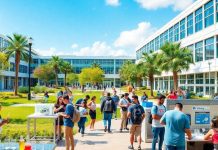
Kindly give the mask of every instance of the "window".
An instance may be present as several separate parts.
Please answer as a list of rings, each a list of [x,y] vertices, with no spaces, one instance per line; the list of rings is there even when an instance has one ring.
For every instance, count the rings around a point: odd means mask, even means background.
[[[203,91],[204,91],[202,86],[196,86],[196,92],[197,94],[202,93],[203,95]]]
[[[215,84],[215,73],[214,72],[210,72],[210,75],[209,73],[205,73],[205,84]]]
[[[160,36],[160,47],[162,47],[164,43],[164,34],[163,32]]]
[[[174,27],[174,40],[175,42],[179,40],[179,23],[177,23]]]
[[[205,26],[206,27],[207,27],[214,24],[214,13],[213,0],[210,1],[206,4],[204,6],[204,14],[205,24],[204,22]]]
[[[194,84],[195,83],[194,80],[194,75],[192,73],[191,75],[187,75],[187,80],[188,84]]]
[[[217,56],[216,56],[218,59],[218,36],[216,36],[216,48]]]
[[[168,41],[168,30],[164,32],[164,43]]]
[[[150,46],[150,50],[153,51],[154,51],[154,40],[153,40],[149,43],[151,43]]]
[[[203,42],[202,41],[195,44],[195,60],[196,62],[203,61]]]
[[[187,88],[190,92],[194,92],[194,86],[187,86]]]
[[[218,0],[216,0],[216,20],[218,23]]]
[[[195,11],[195,32],[197,32],[201,30],[202,30],[202,8],[199,8],[199,9]]]
[[[186,84],[186,75],[180,75],[180,84]]]
[[[213,38],[206,39],[205,42],[205,60],[213,59],[214,57],[214,38],[212,37]]]
[[[187,18],[187,36],[188,36],[193,34],[193,14],[190,14]]]
[[[13,72],[15,71],[15,63],[12,63],[11,61],[10,66],[10,71],[14,71]]]
[[[208,95],[214,95],[215,91],[215,88],[214,87],[210,87],[206,86],[206,89],[205,94]]]
[[[158,51],[160,47],[159,42],[159,37],[155,38],[155,52],[157,49]]]
[[[174,41],[173,32],[173,28],[172,26],[169,30],[169,42],[173,42]]]
[[[184,19],[180,21],[180,39],[186,38],[185,37],[185,30],[186,32],[185,25],[185,19]]]
[[[204,84],[204,81],[203,74],[196,74],[196,84]]]

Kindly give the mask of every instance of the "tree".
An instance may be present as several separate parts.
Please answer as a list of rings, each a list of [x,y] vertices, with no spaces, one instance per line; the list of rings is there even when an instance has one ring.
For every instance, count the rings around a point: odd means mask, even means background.
[[[66,86],[66,82],[67,74],[72,72],[73,71],[72,67],[70,63],[66,61],[63,61],[60,65],[60,69],[63,74],[64,72],[64,86]]]
[[[91,65],[91,68],[98,68],[96,67],[101,68],[101,65],[95,62]]]
[[[34,70],[33,75],[34,77],[39,79],[43,81],[45,84],[46,86],[50,81],[55,79],[55,73],[52,67],[49,66],[49,64],[44,64],[46,65],[42,65],[38,67]]]
[[[140,68],[142,76],[147,77],[150,83],[150,86],[151,96],[154,96],[153,93],[154,75],[158,75],[162,73],[161,72],[158,66],[159,56],[157,53],[150,53],[152,54],[143,53],[142,59],[141,62],[140,61],[138,65]]]
[[[74,83],[78,81],[78,75],[74,73],[69,73],[71,74],[67,74],[66,81],[66,82],[72,84],[70,83]]]
[[[161,48],[160,54],[161,59],[159,63],[160,64],[160,68],[164,71],[171,71],[173,74],[174,85],[174,89],[177,90],[178,88],[178,73],[185,69],[188,70],[190,65],[194,63],[193,60],[192,52],[187,48],[181,48],[181,44],[179,43],[172,43],[166,42]]]
[[[25,36],[18,34],[13,34],[13,36],[12,37],[8,36],[7,37],[8,46],[4,48],[3,49],[3,50],[7,56],[7,60],[14,55],[15,55],[15,95],[17,95],[18,85],[18,81],[19,67],[20,61],[21,59],[28,62],[29,58],[28,40],[27,39]]]
[[[2,70],[6,69],[9,65],[9,60],[8,62],[7,57],[5,53],[0,52],[0,70]],[[0,73],[1,75],[1,71]]]
[[[58,74],[60,70],[61,62],[62,64],[62,59],[61,59],[57,56],[52,56],[52,59],[48,62],[49,66],[50,64],[54,70],[55,74],[56,87],[58,87]]]

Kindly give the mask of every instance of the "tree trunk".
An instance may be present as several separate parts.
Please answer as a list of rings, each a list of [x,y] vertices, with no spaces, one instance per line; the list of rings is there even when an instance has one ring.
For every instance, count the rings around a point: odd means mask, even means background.
[[[58,88],[58,73],[57,69],[55,69],[55,73],[56,83],[56,88]]]
[[[152,73],[151,75],[149,75],[150,88],[151,96],[153,97],[154,96],[153,93],[153,88],[154,78]]]
[[[65,71],[64,82],[64,86],[66,86],[66,81],[67,73]]]
[[[173,71],[173,75],[174,85],[174,90],[177,90],[178,88],[178,75],[176,71]]]
[[[20,52],[16,52],[15,61],[15,66],[16,64],[15,71],[15,88],[14,86],[15,90],[15,93],[14,93],[16,97],[18,95],[17,91],[18,93],[18,77],[19,71],[20,57]]]

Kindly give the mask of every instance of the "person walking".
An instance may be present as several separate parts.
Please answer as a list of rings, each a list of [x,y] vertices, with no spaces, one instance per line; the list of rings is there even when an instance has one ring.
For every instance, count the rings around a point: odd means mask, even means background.
[[[66,150],[74,150],[74,144],[73,129],[74,123],[72,121],[73,116],[74,112],[74,108],[75,109],[72,104],[71,104],[69,100],[69,96],[67,95],[63,97],[63,101],[66,106],[66,109],[64,113],[62,113],[60,114],[64,117],[64,121],[65,131],[64,129],[65,134]]]
[[[143,94],[141,98],[141,102],[147,102],[148,101],[148,97],[146,93],[147,92],[143,92]]]
[[[104,128],[104,132],[108,131],[108,133],[111,133],[111,121],[113,112],[115,112],[115,104],[111,97],[110,98],[110,93],[107,93],[107,97],[105,99],[102,103],[101,108],[101,113],[103,113]],[[108,126],[107,124],[108,121]]]
[[[44,103],[47,103],[48,101],[49,96],[47,90],[44,94]]]
[[[127,148],[130,149],[134,149],[133,143],[134,141],[134,136],[138,137],[138,141],[139,145],[138,146],[138,150],[141,150],[141,140],[142,142],[141,135],[141,126],[142,122],[145,117],[145,113],[144,109],[140,104],[138,98],[139,97],[135,95],[134,97],[133,95],[133,105],[132,105],[129,107],[127,117],[130,118],[131,127],[130,128],[130,143],[131,145]]]
[[[115,90],[112,97],[111,97],[115,104],[115,108],[114,117],[116,121],[117,119],[117,107],[119,103],[120,99],[119,100],[119,96],[117,96],[117,94],[116,90]]]
[[[192,137],[192,136],[190,128],[190,123],[187,115],[182,112],[183,106],[181,103],[176,103],[175,108],[174,110],[170,110],[165,113],[160,120],[160,123],[164,125],[165,125],[165,133],[164,140],[166,147],[167,150],[185,150],[185,133],[187,134],[189,141]]]
[[[163,116],[166,111],[166,107],[162,104],[164,104],[164,101],[166,97],[164,95],[160,95],[160,96],[157,101],[157,104],[153,106],[151,110],[152,118],[152,131],[153,135],[152,146],[152,150],[156,150],[156,144],[158,141],[158,150],[162,150],[162,145],[163,145],[165,129],[164,125],[160,124],[160,120],[162,116]],[[159,142],[158,140],[159,137]]]
[[[123,129],[127,129],[127,124],[126,123],[127,119],[127,115],[129,104],[129,102],[124,98],[125,96],[123,93],[121,96],[121,99],[119,103],[121,115],[121,122],[120,131],[121,133]],[[126,94],[128,94],[127,92]]]
[[[80,119],[78,123],[79,131],[77,132],[81,133],[82,138],[83,137],[85,132],[85,123],[87,119],[88,112],[86,108],[87,108],[86,102],[84,101],[81,102],[81,107],[79,107],[80,115]]]
[[[79,110],[79,107],[81,107],[83,100],[86,104],[87,106],[87,103],[90,98],[89,94],[88,96],[87,94],[84,99],[82,98],[78,99],[75,105],[76,105],[78,110]]]
[[[94,96],[90,99],[92,100],[89,102],[87,106],[90,110],[89,109],[89,114],[91,119],[90,128],[90,130],[94,130],[94,126],[96,119],[96,96]]]

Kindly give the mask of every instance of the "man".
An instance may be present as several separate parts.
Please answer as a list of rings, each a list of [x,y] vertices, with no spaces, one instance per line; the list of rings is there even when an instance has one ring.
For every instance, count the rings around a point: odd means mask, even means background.
[[[158,140],[158,136],[159,137],[158,148],[160,150],[162,150],[163,140],[164,142],[164,134],[165,130],[164,125],[160,124],[160,120],[162,116],[163,116],[166,111],[166,107],[162,104],[164,104],[164,101],[166,97],[164,95],[160,95],[160,96],[157,101],[157,105],[154,105],[151,110],[152,118],[152,131],[153,135],[152,146],[152,150],[156,150],[156,144]]]
[[[105,130],[104,128],[105,133],[108,129],[108,133],[111,133],[111,121],[113,112],[115,112],[115,104],[111,97],[110,98],[110,93],[107,93],[107,97],[103,100],[101,107],[101,113],[103,113],[103,118]],[[108,122],[108,127],[107,124],[107,120]]]
[[[115,103],[115,113],[114,111],[115,118],[114,116],[115,120],[117,120],[117,107],[119,103],[120,99],[119,100],[119,96],[117,96],[117,94],[116,90],[115,90],[112,97],[111,96],[112,99]]]
[[[134,139],[134,134],[137,138],[138,136],[139,147],[138,145],[138,150],[141,150],[141,126],[142,122],[145,117],[145,112],[143,108],[140,104],[138,98],[139,97],[135,95],[134,97],[133,95],[133,105],[132,105],[129,107],[127,117],[130,118],[131,127],[130,130],[130,141],[131,145],[127,148],[132,149],[134,149],[133,145]]]
[[[126,125],[127,117],[127,113],[129,105],[129,102],[125,99],[125,95],[129,96],[128,95],[128,93],[126,93],[124,94],[126,95],[122,94],[121,99],[119,103],[121,115],[121,124],[120,131],[121,133],[123,129],[127,129],[127,123]]]
[[[83,100],[82,98],[78,100],[77,101],[75,105],[76,105],[78,110],[79,110],[79,107],[81,107],[83,101],[85,101],[86,105],[87,103],[87,102],[90,98],[89,94],[88,96],[87,94]]]
[[[189,119],[188,119],[187,115],[182,112],[183,106],[181,103],[176,103],[175,108],[174,110],[167,111],[162,117],[160,121],[161,124],[166,125],[165,128],[165,140],[166,149],[169,150],[185,150],[185,133],[187,134],[189,141],[192,137],[190,127]]]
[[[72,121],[74,109],[73,105],[71,104],[69,100],[69,96],[67,95],[63,97],[63,101],[65,105],[66,103],[66,108],[65,113],[60,114],[64,117],[64,119],[65,133],[66,149],[67,150],[74,150],[74,144],[73,129],[74,123]]]

